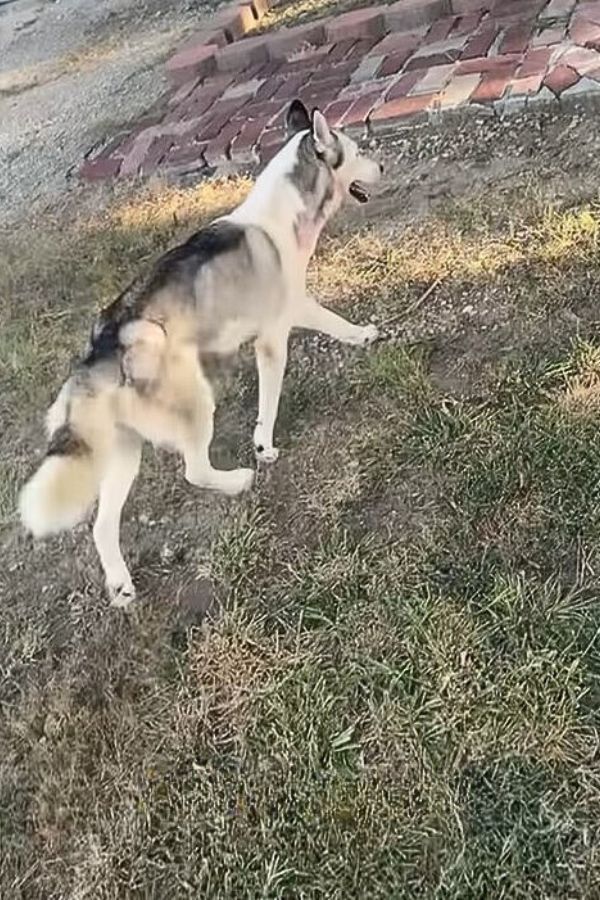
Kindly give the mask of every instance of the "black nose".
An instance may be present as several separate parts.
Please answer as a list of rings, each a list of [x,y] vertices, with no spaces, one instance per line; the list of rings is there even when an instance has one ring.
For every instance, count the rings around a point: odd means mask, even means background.
[[[384,164],[381,162],[379,162],[379,167],[381,175],[382,174],[384,173]]]

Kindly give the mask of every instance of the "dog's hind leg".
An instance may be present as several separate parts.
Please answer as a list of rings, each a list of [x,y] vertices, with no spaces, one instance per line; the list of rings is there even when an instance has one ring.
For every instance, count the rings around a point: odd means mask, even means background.
[[[215,469],[210,462],[209,450],[213,435],[214,400],[211,387],[200,366],[195,347],[191,344],[178,347],[165,357],[157,386],[148,392],[131,386],[124,390],[121,405],[121,421],[153,444],[167,446],[182,454],[184,458],[186,479],[193,485],[234,495],[250,487],[255,473],[250,469],[238,469],[227,471]]]
[[[193,373],[194,390],[185,408],[181,411],[180,435],[179,444],[185,460],[185,477],[192,485],[218,491],[231,495],[235,495],[251,487],[254,476],[253,470],[248,468],[239,468],[232,470],[222,470],[214,468],[210,461],[209,451],[213,436],[214,426],[214,401],[211,386],[197,364]]]
[[[114,449],[107,463],[106,469],[100,485],[98,512],[93,531],[95,543],[105,575],[107,588],[113,606],[125,607],[134,599],[135,591],[130,574],[121,552],[119,536],[121,513],[133,482],[139,470],[141,455],[142,440],[137,434],[119,428]]]
[[[322,306],[313,298],[307,297],[302,304],[298,306],[294,322],[295,327],[319,331],[341,342],[361,346],[366,346],[373,342],[378,337],[378,329],[372,324],[361,326],[349,322],[341,316]]]
[[[255,350],[258,373],[259,391],[258,416],[253,438],[255,451],[258,459],[268,463],[276,461],[278,457],[278,450],[273,445],[273,436],[287,359],[287,345],[288,331],[271,335],[260,336],[255,343]]]

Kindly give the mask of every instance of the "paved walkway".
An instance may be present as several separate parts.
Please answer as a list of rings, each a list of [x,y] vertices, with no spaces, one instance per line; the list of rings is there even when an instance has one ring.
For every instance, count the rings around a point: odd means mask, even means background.
[[[211,30],[194,36],[166,63],[172,88],[147,117],[100,149],[93,149],[80,170],[85,178],[146,175],[156,171],[186,173],[226,164],[245,165],[267,161],[282,145],[284,112],[291,98],[299,95],[309,106],[319,106],[333,124],[369,133],[387,132],[416,119],[469,108],[501,115],[526,104],[555,103],[600,91],[600,0],[408,0],[363,8],[295,28],[247,36],[275,0],[254,0],[230,6],[212,18]]]

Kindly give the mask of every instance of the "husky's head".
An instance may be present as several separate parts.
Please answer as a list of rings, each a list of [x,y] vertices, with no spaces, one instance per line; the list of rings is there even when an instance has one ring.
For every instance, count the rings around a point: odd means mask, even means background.
[[[298,146],[297,162],[291,177],[302,194],[317,196],[318,204],[332,200],[334,207],[349,194],[360,203],[368,202],[370,187],[377,183],[381,177],[382,167],[379,162],[362,154],[356,142],[340,131],[330,128],[323,114],[317,109],[310,116],[302,101],[294,100],[290,106],[287,117],[287,128],[289,136],[302,133]],[[318,194],[325,192],[323,198],[318,198]]]

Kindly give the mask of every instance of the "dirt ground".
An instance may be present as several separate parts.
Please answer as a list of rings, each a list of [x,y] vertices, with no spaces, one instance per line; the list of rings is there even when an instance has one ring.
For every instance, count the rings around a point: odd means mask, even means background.
[[[277,433],[282,459],[259,475],[251,496],[233,501],[211,497],[186,485],[178,459],[149,451],[124,516],[123,544],[141,595],[128,614],[108,607],[87,523],[73,534],[35,545],[19,528],[14,509],[18,488],[43,451],[42,416],[88,332],[93,313],[162,250],[238,201],[249,188],[246,178],[177,187],[163,184],[80,185],[64,178],[81,151],[115,116],[114,90],[127,89],[117,115],[132,113],[160,93],[155,67],[174,36],[190,24],[182,4],[168,26],[154,24],[157,7],[79,4],[81,34],[120,48],[117,61],[76,77],[66,72],[36,87],[14,87],[17,67],[47,63],[41,43],[26,59],[17,55],[29,25],[14,34],[0,65],[14,81],[0,101],[0,130],[15,150],[0,236],[0,837],[0,897],[41,899],[142,897],[589,898],[600,893],[598,748],[600,463],[598,314],[600,191],[598,116],[593,110],[497,121],[473,120],[406,132],[382,147],[388,170],[382,193],[364,208],[350,206],[329,230],[311,270],[314,291],[355,320],[378,322],[384,339],[367,354],[303,334],[293,337]],[[248,464],[257,385],[250,356],[212,371],[220,402],[213,459],[220,465]],[[139,73],[120,43],[127,21],[150,40],[146,72]],[[81,49],[80,39],[49,23],[46,47],[55,60]],[[66,3],[36,6],[51,24]],[[102,71],[107,87],[88,93]]]

